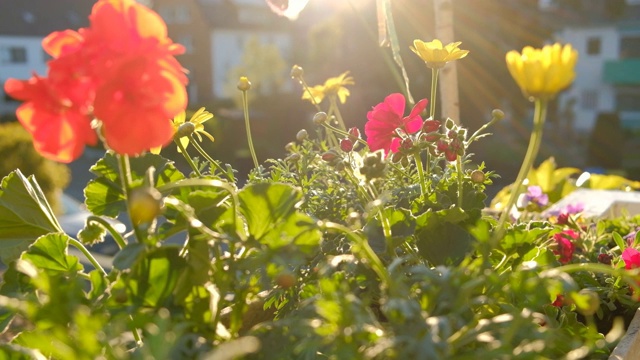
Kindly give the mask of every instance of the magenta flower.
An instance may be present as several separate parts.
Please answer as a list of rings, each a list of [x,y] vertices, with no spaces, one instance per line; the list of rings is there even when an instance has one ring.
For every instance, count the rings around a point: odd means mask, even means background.
[[[560,256],[559,261],[563,264],[570,262],[575,249],[575,245],[571,242],[579,237],[578,233],[577,233],[572,230],[564,230],[563,232],[557,233],[553,235],[553,239],[556,241],[557,249],[552,251],[556,254]]]
[[[428,101],[425,99],[420,100],[413,108],[409,116],[403,117],[405,109],[405,97],[399,93],[395,93],[386,97],[383,102],[375,106],[367,115],[368,122],[365,125],[365,133],[367,137],[367,142],[371,151],[383,149],[387,155],[391,152],[397,152],[400,146],[401,140],[395,129],[400,129],[406,133],[411,134],[418,132],[421,128],[423,123],[420,113],[426,108]]]
[[[640,253],[638,250],[631,248],[627,248],[623,251],[622,256],[622,258],[625,264],[625,269],[630,270],[628,269],[640,268]]]

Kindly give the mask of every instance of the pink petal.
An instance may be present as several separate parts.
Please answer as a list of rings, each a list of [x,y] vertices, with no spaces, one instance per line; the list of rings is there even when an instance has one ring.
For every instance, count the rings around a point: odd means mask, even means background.
[[[412,118],[416,116],[419,116],[426,107],[428,103],[428,100],[426,99],[422,99],[414,106],[409,116],[408,117]]]
[[[393,138],[390,145],[390,152],[386,152],[388,156],[391,152],[392,153],[398,152],[399,149],[401,144],[401,139],[396,137],[397,138]]]
[[[388,105],[390,109],[398,118],[402,118],[404,114],[405,104],[405,96],[400,93],[395,93],[389,95],[385,98],[384,103]]]

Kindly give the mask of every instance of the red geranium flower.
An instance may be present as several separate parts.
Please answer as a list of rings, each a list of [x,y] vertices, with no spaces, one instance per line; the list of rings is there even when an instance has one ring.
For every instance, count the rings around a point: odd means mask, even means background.
[[[559,261],[563,264],[570,262],[574,251],[575,250],[575,246],[572,241],[578,238],[580,236],[572,230],[566,230],[559,233],[554,234],[552,238],[556,241],[557,249],[552,251],[556,254],[560,256]]]
[[[412,134],[418,132],[421,128],[424,120],[420,117],[420,113],[427,107],[427,99],[420,100],[413,108],[409,116],[403,117],[405,108],[405,99],[403,95],[399,93],[395,93],[386,97],[384,101],[373,108],[373,110],[368,112],[367,117],[368,121],[365,125],[365,132],[370,150],[374,151],[376,150],[383,149],[387,155],[391,152],[397,152],[400,146],[401,140],[397,134],[396,129],[400,129],[407,133]]]
[[[640,268],[640,253],[638,250],[631,248],[627,247],[622,253],[622,258],[625,264],[625,269],[630,270],[628,269]]]
[[[80,107],[75,104],[58,88],[49,79],[33,76],[30,80],[24,81],[9,79],[5,82],[4,87],[6,93],[17,99],[25,101],[17,110],[16,114],[20,122],[32,135],[35,149],[46,158],[61,162],[70,162],[80,156],[86,144],[94,145],[97,141],[97,136],[91,128],[89,119]]]
[[[184,52],[184,48],[168,39],[166,25],[158,14],[132,0],[100,0],[93,6],[89,27],[77,31],[69,30],[52,33],[43,40],[43,49],[54,58],[49,63],[48,77],[35,77],[27,81],[9,79],[5,85],[6,93],[25,102],[17,111],[18,120],[33,134],[36,149],[45,156],[63,162],[70,162],[80,155],[85,144],[95,144],[97,135],[91,130],[90,121],[95,116],[101,121],[104,140],[111,149],[120,154],[135,155],[171,141],[173,130],[170,120],[185,109],[187,104],[186,88],[187,79],[181,66],[174,56]]]

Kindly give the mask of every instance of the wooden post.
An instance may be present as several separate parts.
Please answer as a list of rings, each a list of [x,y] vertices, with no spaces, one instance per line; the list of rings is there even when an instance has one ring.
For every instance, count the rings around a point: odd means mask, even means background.
[[[441,111],[440,120],[444,120],[448,117],[452,119],[456,124],[460,124],[459,98],[456,61],[448,63],[445,67],[440,70],[440,77],[439,81],[440,93],[440,107]],[[440,40],[445,45],[455,41],[454,37],[453,16],[453,0],[434,0],[435,20],[435,30],[436,38]]]

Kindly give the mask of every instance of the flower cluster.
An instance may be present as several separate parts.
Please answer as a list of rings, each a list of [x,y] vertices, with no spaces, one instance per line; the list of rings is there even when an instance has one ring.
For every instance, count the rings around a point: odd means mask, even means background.
[[[46,157],[62,162],[69,162],[80,156],[86,144],[93,145],[99,140],[91,120],[98,119],[100,134],[108,147],[120,154],[135,155],[167,143],[172,139],[174,130],[170,119],[184,110],[187,104],[186,84],[187,80],[183,69],[174,56],[184,52],[183,47],[174,43],[168,38],[166,25],[158,14],[132,0],[100,0],[93,7],[88,28],[53,32],[42,41],[43,48],[53,58],[48,64],[47,77],[35,75],[29,80],[8,79],[4,86],[7,94],[25,102],[17,110],[18,119],[33,136],[36,149]]]
[[[417,133],[423,127],[423,120],[420,114],[426,107],[428,101],[425,99],[420,100],[413,108],[411,112],[408,116],[404,116],[406,99],[401,93],[395,93],[386,97],[383,102],[375,106],[372,110],[367,113],[367,117],[368,121],[365,125],[365,133],[367,137],[367,142],[371,151],[383,149],[386,155],[397,152],[400,148],[402,139],[398,133],[398,129],[403,132],[409,134]]]
[[[559,233],[554,234],[553,238],[556,243],[557,248],[553,250],[554,254],[559,255],[559,260],[562,264],[566,264],[570,262],[572,257],[575,250],[575,246],[574,241],[579,238],[579,234],[569,228]]]

